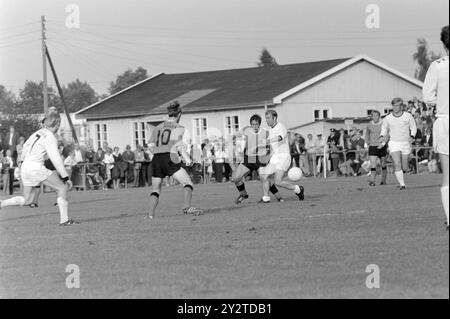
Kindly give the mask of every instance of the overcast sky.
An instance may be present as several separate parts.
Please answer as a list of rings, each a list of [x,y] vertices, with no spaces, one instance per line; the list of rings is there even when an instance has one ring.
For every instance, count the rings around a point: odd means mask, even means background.
[[[279,64],[286,64],[354,56],[362,52],[411,76],[415,68],[412,58],[418,36],[425,38],[433,51],[443,53],[439,39],[440,28],[448,23],[449,0],[233,0],[73,0],[0,0],[0,83],[17,93],[26,80],[42,80],[42,66],[40,24],[40,15],[46,15],[48,46],[53,59],[61,82],[66,83],[78,78],[91,84],[98,93],[106,93],[109,82],[126,69],[143,65],[150,73],[179,73],[232,68],[255,67],[262,47],[267,47]],[[80,7],[80,29],[70,29],[65,26],[66,6],[73,3]],[[366,7],[370,4],[376,4],[380,9],[380,28],[370,29],[366,27]],[[54,83],[49,75],[50,85]]]

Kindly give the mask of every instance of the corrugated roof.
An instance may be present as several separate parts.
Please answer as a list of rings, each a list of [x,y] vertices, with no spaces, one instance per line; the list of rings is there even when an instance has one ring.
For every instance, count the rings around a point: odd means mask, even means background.
[[[269,67],[226,70],[178,74],[162,74],[154,77],[95,104],[80,111],[77,115],[84,118],[111,118],[158,114],[166,111],[163,106],[174,100],[179,99],[184,112],[192,112],[219,109],[262,106],[266,103],[272,103],[273,98],[302,83],[309,80],[326,71],[350,59],[336,59],[332,60]]]

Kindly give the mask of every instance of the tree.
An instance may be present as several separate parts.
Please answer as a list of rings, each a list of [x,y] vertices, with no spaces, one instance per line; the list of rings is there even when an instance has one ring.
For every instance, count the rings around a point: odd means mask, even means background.
[[[423,82],[425,80],[426,74],[432,62],[440,58],[442,55],[436,54],[428,49],[428,44],[426,40],[422,38],[417,39],[417,51],[413,55],[413,59],[418,65],[415,71],[415,78]]]
[[[37,117],[28,115],[21,116],[13,115],[10,115],[2,118],[0,122],[0,137],[5,138],[9,131],[9,128],[11,125],[15,127],[16,132],[21,136],[23,136],[27,139],[29,136],[40,128],[40,123]]]
[[[110,82],[110,86],[108,90],[109,90],[110,94],[113,94],[122,90],[130,86],[147,78],[148,78],[148,75],[147,70],[142,67],[139,67],[134,71],[131,70],[133,69],[129,69],[120,75],[119,74],[114,82]]]
[[[67,86],[62,88],[64,96],[67,106],[69,112],[75,112],[94,103],[99,99],[94,89],[86,82],[81,82],[78,78],[72,82],[67,84]]]
[[[2,85],[0,85],[0,113],[11,113],[16,103],[16,97],[14,93],[8,90]]]
[[[256,64],[260,67],[267,67],[279,65],[278,64],[275,59],[266,48],[263,48],[259,58],[259,62]]]
[[[23,89],[21,89],[19,95],[20,99],[18,102],[14,113],[27,114],[38,114],[44,112],[43,91],[43,82],[26,81]],[[61,107],[61,103],[59,98],[53,88],[48,87],[48,105],[57,107],[59,110]]]

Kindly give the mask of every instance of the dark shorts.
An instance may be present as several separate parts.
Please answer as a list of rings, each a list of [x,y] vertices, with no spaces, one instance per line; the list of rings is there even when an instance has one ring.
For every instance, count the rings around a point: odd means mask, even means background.
[[[373,156],[381,158],[387,156],[387,145],[384,146],[384,147],[380,149],[376,146],[370,146],[369,149],[369,156]]]
[[[241,164],[250,170],[251,172],[256,171],[258,171],[260,167],[265,167],[267,164],[261,162],[259,158],[245,156],[244,158],[244,162]]]
[[[179,163],[175,163],[171,161],[171,158],[170,153],[158,153],[160,154],[155,154],[153,158],[151,163],[153,172],[153,177],[164,179],[167,176],[171,176],[181,169],[181,162]]]

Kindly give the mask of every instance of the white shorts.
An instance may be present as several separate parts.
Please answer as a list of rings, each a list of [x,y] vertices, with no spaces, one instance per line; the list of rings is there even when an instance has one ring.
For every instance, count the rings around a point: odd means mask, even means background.
[[[433,126],[433,147],[436,153],[443,154],[449,156],[449,117],[438,117]]]
[[[261,174],[266,175],[270,175],[274,174],[276,171],[282,171],[287,172],[289,169],[291,165],[291,155],[287,153],[281,153],[277,154],[274,154],[271,158],[267,166],[261,168]]]
[[[47,180],[52,173],[52,171],[48,170],[42,163],[24,162],[21,167],[21,179],[24,186],[34,187],[40,185],[43,181]]]
[[[409,142],[401,142],[389,141],[388,146],[390,155],[391,154],[395,152],[401,152],[401,154],[406,156],[407,155],[411,154],[412,150],[411,144]]]

